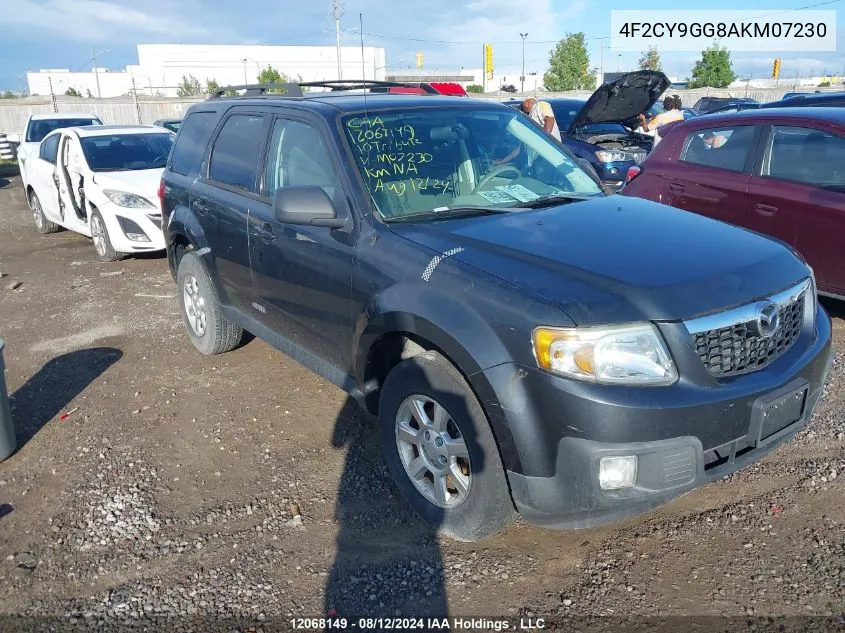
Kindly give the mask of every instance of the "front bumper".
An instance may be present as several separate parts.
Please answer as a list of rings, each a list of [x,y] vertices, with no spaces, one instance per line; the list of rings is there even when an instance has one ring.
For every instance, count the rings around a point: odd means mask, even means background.
[[[714,389],[681,384],[663,388],[611,388],[568,381],[531,368],[502,365],[483,372],[501,402],[500,410],[507,414],[508,433],[498,433],[507,467],[512,497],[520,514],[530,523],[557,528],[583,528],[609,523],[649,510],[699,486],[729,474],[763,457],[793,436],[809,420],[823,390],[832,361],[830,321],[824,310],[818,309],[815,338],[799,349],[793,348],[771,366]],[[601,456],[637,455],[638,469],[634,487],[617,490],[601,490],[598,476]],[[770,400],[797,391],[806,394],[796,421],[772,432],[764,430],[763,409]]]
[[[161,251],[165,249],[165,243],[161,225],[161,215],[157,208],[124,208],[110,202],[104,204],[98,205],[114,249],[118,252],[125,253],[136,253]],[[118,216],[131,220],[148,237],[150,241],[142,241],[130,240],[127,236],[120,221]]]

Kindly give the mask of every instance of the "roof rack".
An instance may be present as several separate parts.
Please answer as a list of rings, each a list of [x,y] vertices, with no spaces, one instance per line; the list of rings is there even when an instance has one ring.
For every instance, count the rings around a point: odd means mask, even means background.
[[[252,84],[225,86],[209,94],[208,99],[215,99],[223,97],[229,92],[243,90],[244,94],[239,96],[248,97],[265,95],[272,90],[279,90],[284,91],[279,96],[290,98],[304,97],[303,88],[329,88],[332,92],[358,90],[372,88],[388,88],[392,87],[419,88],[420,86],[409,83],[372,80],[323,80],[325,81]]]
[[[265,83],[263,84],[251,84],[228,86],[220,88],[209,95],[208,99],[216,99],[225,96],[227,92],[241,90],[245,90],[244,96],[257,96],[266,94],[269,90],[283,90],[286,97],[302,97],[303,93],[298,83]]]

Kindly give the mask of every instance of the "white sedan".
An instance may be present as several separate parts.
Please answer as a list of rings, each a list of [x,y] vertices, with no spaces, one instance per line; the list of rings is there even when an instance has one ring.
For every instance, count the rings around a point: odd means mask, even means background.
[[[51,234],[62,227],[92,238],[98,257],[104,261],[114,261],[127,254],[163,250],[165,246],[161,226],[161,213],[158,190],[162,174],[175,134],[153,126],[109,126],[97,125],[62,129],[49,133],[41,143],[37,156],[27,159],[26,193],[38,232]]]

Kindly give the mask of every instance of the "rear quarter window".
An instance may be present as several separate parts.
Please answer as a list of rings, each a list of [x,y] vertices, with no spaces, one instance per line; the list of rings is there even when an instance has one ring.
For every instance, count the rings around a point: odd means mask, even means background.
[[[680,156],[682,162],[739,172],[744,171],[754,138],[754,127],[749,125],[705,129],[693,132],[685,139]]]
[[[198,174],[207,145],[215,126],[218,116],[213,112],[196,112],[188,115],[184,122],[172,151],[170,163],[170,169],[174,172],[182,175],[191,176]]]

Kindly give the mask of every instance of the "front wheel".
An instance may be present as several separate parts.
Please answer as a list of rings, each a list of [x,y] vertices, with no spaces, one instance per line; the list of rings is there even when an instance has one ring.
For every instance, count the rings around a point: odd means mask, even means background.
[[[104,221],[99,211],[94,208],[89,219],[91,236],[98,257],[101,261],[108,262],[112,262],[120,260],[123,255],[117,252],[113,247]]]
[[[401,493],[420,516],[445,535],[460,541],[477,541],[498,532],[514,520],[516,515],[496,442],[485,414],[474,394],[458,370],[437,352],[425,352],[402,362],[391,371],[382,387],[379,411],[380,436],[387,465]]]

